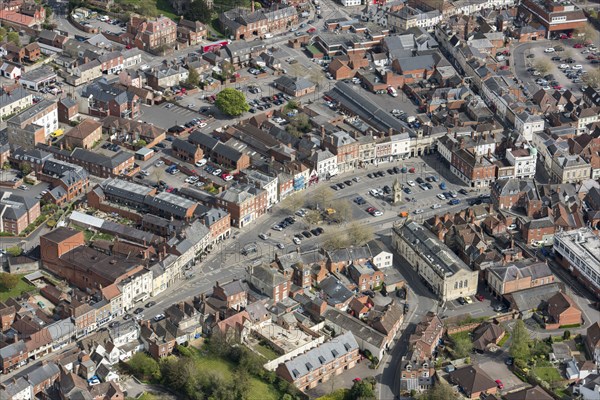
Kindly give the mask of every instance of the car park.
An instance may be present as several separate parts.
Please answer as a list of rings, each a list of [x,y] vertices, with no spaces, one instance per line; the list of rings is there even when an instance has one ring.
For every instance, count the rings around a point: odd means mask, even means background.
[[[139,314],[143,312],[144,310],[143,308],[139,307],[135,309],[134,314]]]
[[[551,47],[549,48],[547,48],[543,51],[546,53],[551,53],[555,52],[555,49]]]
[[[408,185],[413,187],[416,186],[415,182],[411,180],[407,181],[407,183]]]
[[[460,200],[458,199],[452,199],[447,203],[450,205],[458,205],[460,202]]]

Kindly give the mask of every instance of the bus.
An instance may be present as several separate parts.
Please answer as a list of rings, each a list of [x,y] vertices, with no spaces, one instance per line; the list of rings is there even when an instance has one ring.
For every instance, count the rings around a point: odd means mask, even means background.
[[[201,48],[201,52],[204,53],[210,52],[216,50],[217,50],[231,43],[231,41],[229,40],[223,40],[211,43],[202,46]]]

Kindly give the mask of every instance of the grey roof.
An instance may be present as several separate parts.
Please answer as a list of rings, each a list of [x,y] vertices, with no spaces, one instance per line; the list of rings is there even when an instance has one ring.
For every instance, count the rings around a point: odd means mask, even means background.
[[[207,211],[203,213],[200,217],[205,225],[209,227],[215,223],[221,220],[229,214],[228,212],[222,209],[218,208],[212,208]]]
[[[400,67],[403,72],[421,69],[432,70],[435,66],[436,62],[433,56],[429,54],[412,57],[408,57],[398,58],[397,61]]]
[[[333,306],[344,303],[353,297],[353,293],[347,288],[334,276],[329,276],[320,283],[320,287],[323,292],[327,295],[327,303]]]
[[[26,390],[30,390],[30,384],[27,380],[22,377],[19,377],[14,380],[10,379],[3,383],[6,385],[6,389],[3,390],[0,386],[0,398],[7,398],[11,399],[18,394]]]
[[[189,154],[194,154],[197,150],[198,149],[197,145],[182,139],[176,138],[175,138],[172,143],[172,148],[175,150],[180,150],[184,151]]]
[[[146,197],[144,202],[145,204],[172,215],[177,216],[181,218],[185,217],[188,209],[196,205],[197,203],[177,195],[166,192],[161,192],[152,197]]]
[[[283,87],[290,91],[294,92],[316,87],[315,84],[302,77],[292,77],[285,75],[283,75],[274,81],[275,84]]]
[[[27,348],[25,344],[21,339],[20,341],[11,344],[2,348],[0,348],[0,359],[6,359],[14,356],[22,352],[25,353],[27,352]]]
[[[388,132],[390,127],[397,132],[407,132],[411,137],[415,137],[416,133],[407,125],[394,117],[372,101],[358,92],[354,87],[342,82],[338,82],[333,89],[327,92],[327,95],[358,116],[367,123],[382,132]]]
[[[432,266],[438,266],[434,271],[443,277],[449,274],[453,275],[461,270],[473,271],[449,248],[442,242],[430,231],[414,221],[409,221],[402,225],[399,229],[395,227],[396,232],[403,237],[406,242],[410,244],[421,257],[426,258]]]
[[[27,377],[32,386],[36,386],[42,383],[50,378],[59,374],[60,370],[58,366],[54,363],[50,362],[35,369],[27,373]]]
[[[132,153],[125,151],[120,151],[111,157],[101,154],[79,148],[77,148],[70,154],[73,158],[90,163],[106,167],[112,170],[114,168],[120,165],[129,159],[135,157]]]
[[[276,269],[264,264],[251,268],[251,274],[253,278],[263,283],[268,287],[275,287],[289,280],[280,272]]]
[[[88,175],[87,171],[83,167],[60,160],[50,159],[44,163],[42,171],[45,174],[58,178],[68,186],[72,185],[76,182],[87,179]]]
[[[199,131],[195,131],[190,134],[188,139],[193,143],[197,144],[201,146],[213,150],[220,140],[214,138],[209,135]]]
[[[559,283],[552,283],[552,284],[535,287],[522,290],[511,293],[505,296],[511,300],[512,305],[521,312],[525,312],[534,309],[539,308],[541,304],[545,302],[561,290]]]
[[[126,200],[135,202],[143,205],[145,197],[151,193],[154,189],[146,186],[115,178],[108,178],[101,183],[100,185],[103,191],[108,195],[109,195]]]
[[[532,280],[540,279],[541,278],[551,276],[552,273],[546,262],[538,262],[518,261],[507,265],[492,266],[488,268],[489,272],[495,274],[503,281],[510,281],[530,276]]]
[[[358,349],[358,343],[351,332],[347,332],[319,346],[284,363],[285,367],[291,376],[296,380],[317,370],[321,367],[330,363],[337,359],[343,359],[346,354]]]
[[[56,103],[56,101],[45,99],[28,108],[18,114],[7,120],[7,124],[13,124],[20,125],[22,124],[46,109]]]
[[[17,220],[35,206],[39,202],[32,198],[21,195],[17,193],[7,192],[0,190],[0,214],[4,218],[11,220]]]
[[[0,95],[0,108],[4,108],[6,106],[14,103],[26,97],[32,97],[32,94],[28,92],[24,89],[21,86],[9,92],[2,91]]]
[[[247,287],[245,283],[239,280],[234,280],[224,285],[220,285],[223,290],[223,291],[226,296],[231,296],[237,294],[242,293],[247,291]]]
[[[57,76],[53,69],[45,66],[43,67],[37,68],[29,71],[22,74],[21,80],[25,80],[38,83],[55,78]]]
[[[70,318],[67,318],[56,322],[52,324],[47,327],[51,337],[53,341],[57,341],[62,339],[66,337],[69,337],[75,334],[76,329]]]
[[[385,335],[384,335],[356,318],[353,317],[348,314],[337,309],[330,309],[325,310],[324,318],[328,321],[337,326],[345,332],[352,332],[355,338],[362,342],[368,343],[380,349],[384,347],[387,341]]]
[[[90,84],[83,89],[81,94],[82,98],[92,98],[101,102],[107,102],[114,101],[118,104],[124,104],[132,100],[133,94],[123,89],[118,88],[109,84],[105,78],[103,78]]]

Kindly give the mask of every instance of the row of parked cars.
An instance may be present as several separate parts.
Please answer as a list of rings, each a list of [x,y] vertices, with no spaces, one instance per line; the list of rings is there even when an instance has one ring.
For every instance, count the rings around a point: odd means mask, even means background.
[[[353,180],[346,180],[343,182],[338,183],[330,186],[330,188],[337,191],[337,190],[341,190],[347,187],[348,185],[348,187],[352,186],[353,182],[359,182],[360,180],[360,178],[359,177],[355,177],[351,179]]]

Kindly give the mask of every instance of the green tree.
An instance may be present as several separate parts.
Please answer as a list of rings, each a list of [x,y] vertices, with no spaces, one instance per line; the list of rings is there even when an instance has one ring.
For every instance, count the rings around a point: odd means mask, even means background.
[[[452,400],[458,398],[457,394],[448,384],[444,383],[438,382],[433,387],[426,391],[418,397],[418,400]]]
[[[4,27],[0,27],[0,41],[3,41],[7,34],[7,32],[5,28]]]
[[[349,393],[349,399],[353,400],[364,399],[375,399],[375,394],[373,389],[373,385],[369,382],[365,380],[361,380],[359,381],[355,381]]]
[[[600,69],[598,68],[597,68],[590,71],[588,71],[588,73],[584,75],[582,79],[585,84],[594,88],[600,88]]]
[[[529,359],[531,354],[530,345],[531,340],[529,335],[525,327],[524,321],[520,319],[516,321],[516,322],[511,334],[511,345],[509,351],[511,356],[515,358],[524,361]]]
[[[200,21],[204,23],[209,23],[211,19],[212,15],[211,9],[208,6],[204,0],[196,0],[191,3],[190,9],[185,13],[185,18],[192,21]]]
[[[460,358],[467,357],[471,352],[473,348],[473,344],[468,336],[458,336],[452,339],[453,343],[453,352],[456,357]]]
[[[23,251],[22,248],[21,248],[17,246],[13,246],[6,249],[6,253],[11,256],[16,257],[22,254]]]
[[[569,330],[565,330],[563,334],[563,339],[565,340],[569,340],[571,336],[571,334]]]
[[[324,249],[329,250],[335,250],[347,247],[349,245],[348,240],[348,236],[344,232],[339,229],[329,229],[323,236],[321,240]]]
[[[218,109],[225,114],[229,116],[238,116],[249,110],[249,106],[243,93],[235,89],[231,88],[226,88],[217,94],[215,103]]]
[[[588,22],[581,27],[575,30],[575,36],[579,41],[584,42],[599,43],[600,39],[598,31],[595,29],[593,25]]]
[[[534,62],[533,66],[542,76],[547,74],[554,68],[554,64],[550,62],[549,58],[543,57]]]
[[[31,173],[32,171],[32,167],[27,163],[23,163],[21,169],[21,173],[22,171],[23,175],[27,175]]]
[[[281,203],[282,209],[289,213],[293,213],[304,206],[306,203],[306,198],[304,192],[297,192],[290,195],[285,198]]]
[[[9,291],[15,288],[19,282],[20,281],[20,277],[16,275],[9,273],[0,273],[0,290],[5,291]]]
[[[339,222],[344,223],[350,220],[352,211],[350,205],[348,201],[344,199],[339,199],[332,202],[331,207],[333,209],[336,211],[335,217]]]
[[[46,221],[46,225],[50,228],[54,228],[56,226],[57,222],[55,219],[51,218]]]
[[[2,168],[4,171],[8,171],[11,167],[9,162],[7,161],[3,163]]]
[[[346,229],[346,232],[348,236],[350,243],[355,246],[360,246],[364,245],[370,241],[374,239],[374,234],[373,229],[370,225],[361,224],[355,221],[350,223]]]
[[[298,114],[291,118],[290,122],[286,128],[289,133],[291,128],[294,128],[300,135],[300,137],[302,133],[307,133],[311,131],[311,126],[309,118],[306,114]]]
[[[313,204],[321,209],[328,208],[334,195],[334,193],[332,189],[326,186],[319,185],[314,191],[312,196]]]
[[[10,42],[11,42],[17,46],[20,46],[20,40],[19,35],[18,33],[13,31],[14,32],[8,32],[7,36],[7,40]]]
[[[186,82],[189,86],[197,87],[200,83],[200,76],[195,68],[190,68]]]
[[[322,220],[320,212],[316,210],[309,210],[306,214],[305,219],[309,227],[315,225],[319,224]]]
[[[259,2],[254,2],[254,8],[257,10],[262,8],[262,4]]]
[[[147,380],[159,380],[161,376],[161,371],[158,362],[145,353],[137,352],[127,363],[132,372],[140,379]]]
[[[134,146],[139,148],[144,147],[148,144],[147,143],[145,140],[141,139],[138,139],[134,144]]]

